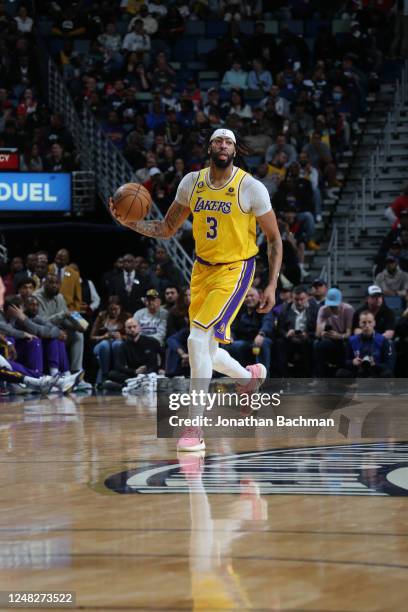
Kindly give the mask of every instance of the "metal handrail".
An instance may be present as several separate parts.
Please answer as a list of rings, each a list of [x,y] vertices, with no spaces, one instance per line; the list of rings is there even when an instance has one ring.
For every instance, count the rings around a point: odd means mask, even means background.
[[[100,196],[107,207],[109,198],[117,189],[121,185],[125,183],[136,182],[135,171],[111,141],[105,135],[89,108],[84,106],[83,117],[83,124],[86,135],[91,144],[91,148],[94,166],[98,176],[103,177],[98,183],[97,188]],[[180,270],[185,280],[189,283],[193,261],[183,248],[177,239],[173,238],[168,241],[158,240],[159,244],[167,250],[174,263]],[[153,202],[150,212],[146,218],[152,220],[162,220],[164,217],[157,205]]]
[[[134,170],[121,153],[105,135],[88,107],[84,105],[82,116],[78,114],[66,85],[53,60],[49,58],[48,66],[49,94],[50,105],[55,111],[63,114],[67,126],[73,138],[76,149],[80,156],[81,167],[85,170],[94,170],[98,178],[96,188],[101,199],[107,208],[109,198],[120,185],[129,182],[136,182]],[[187,283],[190,279],[193,261],[176,238],[172,238],[168,241],[158,240],[159,244],[165,248]],[[163,216],[159,208],[153,202],[148,219],[162,220]]]

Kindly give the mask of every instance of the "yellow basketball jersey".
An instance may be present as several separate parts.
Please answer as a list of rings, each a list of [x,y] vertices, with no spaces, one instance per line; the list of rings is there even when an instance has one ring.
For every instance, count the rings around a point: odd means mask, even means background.
[[[247,259],[257,254],[258,250],[256,243],[256,219],[253,214],[244,212],[240,206],[240,190],[242,182],[247,173],[241,169],[234,167],[232,176],[228,182],[219,188],[211,187],[209,181],[209,168],[200,170],[190,198],[190,206],[193,216],[193,233],[195,241],[197,257],[210,264],[230,263]]]

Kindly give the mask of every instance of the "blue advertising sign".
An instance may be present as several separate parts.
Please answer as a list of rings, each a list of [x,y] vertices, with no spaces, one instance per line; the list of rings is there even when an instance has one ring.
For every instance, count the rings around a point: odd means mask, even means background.
[[[71,175],[68,173],[0,173],[0,213],[3,211],[18,211],[22,212],[41,211],[46,211],[69,212],[71,209]]]

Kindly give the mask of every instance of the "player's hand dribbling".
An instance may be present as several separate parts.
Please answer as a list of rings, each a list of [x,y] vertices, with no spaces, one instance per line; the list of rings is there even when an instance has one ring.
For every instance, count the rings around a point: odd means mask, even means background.
[[[268,285],[265,289],[263,293],[259,307],[257,309],[257,313],[268,313],[272,309],[275,304],[275,295],[276,289],[273,285]]]

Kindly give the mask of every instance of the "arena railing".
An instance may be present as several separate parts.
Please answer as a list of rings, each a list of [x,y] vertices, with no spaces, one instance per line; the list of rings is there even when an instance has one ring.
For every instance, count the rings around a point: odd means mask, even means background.
[[[76,110],[69,92],[62,77],[53,61],[49,59],[48,68],[49,90],[49,102],[54,111],[63,113],[66,124],[72,135],[76,148],[80,155],[81,167],[85,170],[93,170],[98,177],[96,188],[101,199],[107,208],[109,199],[121,184],[132,182],[137,182],[134,171],[122,154],[105,135],[89,108],[85,106],[80,116]],[[173,238],[168,241],[158,240],[159,244],[164,247],[171,257],[174,264],[181,272],[185,280],[189,282],[193,263],[192,259],[186,252],[177,239]],[[163,215],[154,201],[147,219],[159,220],[163,219]]]
[[[353,195],[349,215],[344,217],[344,223],[339,227],[334,226],[327,249],[327,259],[320,273],[321,277],[332,282],[337,282],[339,260],[339,232],[344,233],[341,257],[345,274],[350,273],[350,250],[358,246],[360,235],[365,234],[367,230],[367,211],[376,209],[376,200],[379,196],[379,182],[388,172],[387,164],[392,158],[392,141],[398,139],[398,128],[402,112],[406,112],[405,106],[408,100],[408,61],[405,60],[400,79],[396,80],[394,96],[391,109],[387,114],[387,118],[377,137],[375,148],[369,158],[366,171],[362,175],[359,189]],[[332,249],[335,241],[336,248]],[[335,275],[336,281],[332,280]]]

